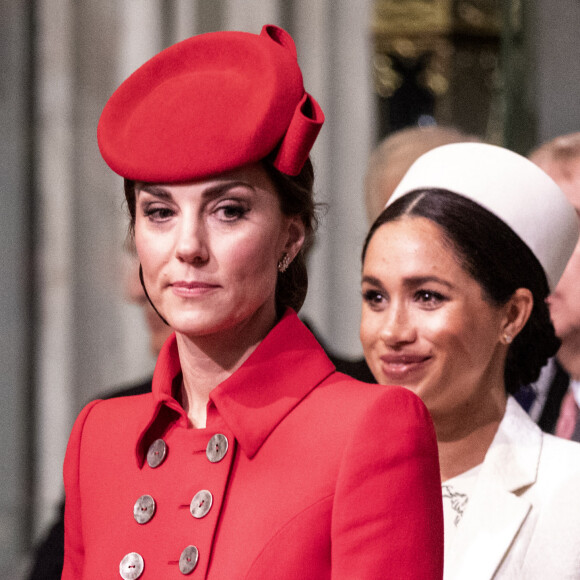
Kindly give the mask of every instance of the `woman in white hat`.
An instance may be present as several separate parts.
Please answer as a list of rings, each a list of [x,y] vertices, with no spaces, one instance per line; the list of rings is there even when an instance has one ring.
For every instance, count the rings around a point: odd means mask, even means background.
[[[371,228],[363,248],[361,339],[367,361],[379,384],[401,384],[422,397],[434,420],[439,450],[445,525],[445,578],[472,580],[498,578],[546,579],[580,578],[580,446],[542,433],[510,395],[521,385],[531,383],[558,346],[545,301],[561,275],[578,239],[577,215],[555,183],[535,165],[515,153],[492,145],[465,143],[440,147],[422,156],[409,170],[386,207]]]

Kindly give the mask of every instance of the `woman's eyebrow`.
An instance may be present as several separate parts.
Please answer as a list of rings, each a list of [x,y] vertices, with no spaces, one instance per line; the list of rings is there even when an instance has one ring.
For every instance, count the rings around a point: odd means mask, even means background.
[[[228,181],[226,182],[218,183],[208,186],[202,193],[202,197],[211,199],[217,197],[226,193],[230,190],[239,187],[255,191],[255,187],[244,181]],[[161,185],[153,184],[144,184],[136,188],[137,192],[143,191],[157,198],[164,200],[168,200],[172,197],[170,192]]]
[[[408,287],[415,287],[434,282],[445,286],[449,288],[453,288],[453,284],[437,276],[411,276],[403,279],[403,284]],[[383,283],[377,278],[366,274],[362,279],[362,283],[367,283],[380,288],[383,288]]]
[[[218,183],[210,186],[204,190],[202,194],[204,198],[214,198],[224,194],[231,190],[239,187],[253,191],[255,191],[256,188],[250,184],[244,181],[226,181],[228,182]]]
[[[153,184],[144,184],[135,188],[137,193],[144,192],[148,193],[151,195],[160,199],[167,200],[171,198],[170,193],[161,186]]]
[[[366,283],[382,288],[382,284],[380,280],[377,278],[373,276],[368,275],[364,275],[362,278],[362,283]]]
[[[419,286],[433,282],[443,285],[449,288],[453,288],[453,284],[450,282],[437,276],[413,276],[405,279],[405,284],[409,286]]]

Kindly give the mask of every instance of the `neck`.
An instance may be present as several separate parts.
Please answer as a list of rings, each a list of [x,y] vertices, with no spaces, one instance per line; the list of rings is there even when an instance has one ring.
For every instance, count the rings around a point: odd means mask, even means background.
[[[205,428],[207,420],[207,406],[211,391],[235,372],[252,353],[275,324],[275,317],[266,323],[252,319],[226,331],[204,336],[189,336],[176,332],[177,342],[183,377],[181,392],[181,403],[192,425],[197,428]]]
[[[440,466],[441,481],[445,481],[462,473],[482,463],[496,433],[504,415],[507,402],[507,397],[504,392],[499,392],[494,396],[488,392],[487,403],[484,408],[478,405],[464,407],[444,417],[433,416],[437,438]]]
[[[562,344],[557,354],[558,361],[573,379],[580,380],[580,335],[576,338],[567,338],[561,342]]]

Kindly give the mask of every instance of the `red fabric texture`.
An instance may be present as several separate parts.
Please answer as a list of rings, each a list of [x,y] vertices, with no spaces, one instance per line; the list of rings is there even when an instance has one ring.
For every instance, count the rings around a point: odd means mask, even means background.
[[[177,564],[182,550],[192,543],[199,549],[199,562],[190,577],[217,580],[309,580],[442,579],[443,564],[443,526],[437,447],[432,423],[423,403],[412,393],[399,387],[368,385],[336,372],[317,342],[290,310],[236,373],[214,390],[208,408],[207,429],[188,429],[185,415],[170,394],[180,375],[175,337],[169,338],[159,358],[151,394],[93,402],[79,415],[70,439],[65,462],[65,487],[66,491],[64,580],[86,580],[118,577],[119,563],[128,552],[139,552],[145,561],[142,580],[183,578]],[[168,447],[166,461],[154,469],[141,459],[146,449],[138,442],[163,437]],[[150,522],[140,525],[133,519],[133,504],[142,494],[151,494],[158,506]],[[209,463],[204,450],[213,434],[222,432],[230,441],[227,455],[218,463]],[[203,519],[194,519],[188,510],[193,496],[201,489],[210,490],[214,504]]]
[[[293,40],[283,29],[267,24],[259,35],[242,32],[218,32],[198,35],[171,46],[148,61],[123,82],[107,102],[100,119],[97,134],[101,154],[113,171],[128,179],[151,183],[193,181],[259,161],[272,153],[278,156],[274,164],[284,173],[297,176],[307,158],[324,120],[322,111],[314,99],[305,92]]]

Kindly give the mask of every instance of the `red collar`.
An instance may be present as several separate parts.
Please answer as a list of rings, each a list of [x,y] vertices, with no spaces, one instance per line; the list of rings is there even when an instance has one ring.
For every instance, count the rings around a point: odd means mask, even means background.
[[[336,369],[317,341],[292,310],[288,309],[281,319],[238,370],[211,392],[208,407],[208,427],[211,427],[212,417],[216,412],[230,428],[245,454],[250,458],[254,456],[268,436],[283,419],[306,395]],[[163,432],[169,423],[176,422],[187,425],[186,414],[173,395],[174,384],[182,376],[175,335],[172,335],[163,346],[155,368],[152,387],[154,407],[144,428],[139,434],[136,451],[138,465],[142,465],[153,434]]]

